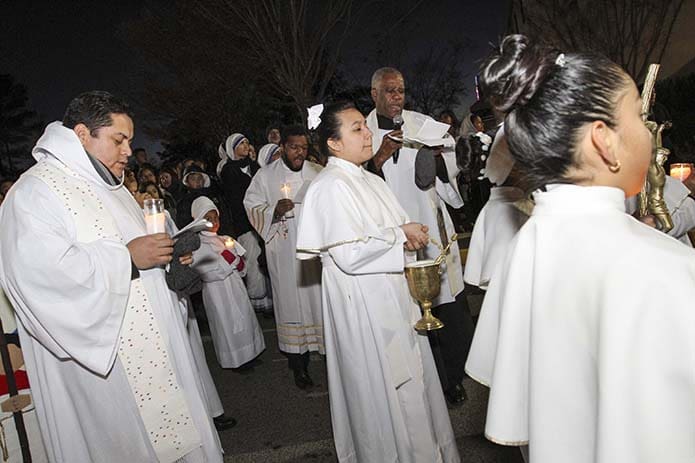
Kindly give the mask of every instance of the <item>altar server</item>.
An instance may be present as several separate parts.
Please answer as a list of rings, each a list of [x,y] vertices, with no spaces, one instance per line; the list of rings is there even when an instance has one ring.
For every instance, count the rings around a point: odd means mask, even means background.
[[[468,374],[491,387],[485,430],[487,438],[504,445],[528,444],[530,461],[537,463],[695,461],[695,374],[690,359],[695,353],[695,253],[674,239],[625,214],[625,199],[640,192],[651,157],[651,137],[641,118],[641,101],[635,83],[621,67],[597,54],[561,53],[519,35],[507,36],[482,66],[484,91],[495,108],[505,114],[505,132],[512,154],[536,192],[534,213],[518,233],[504,261],[493,276],[482,309],[467,366]]]
[[[362,114],[350,103],[333,103],[322,112],[318,126],[319,144],[324,155],[329,156],[326,168],[314,179],[307,192],[299,225],[297,246],[302,258],[320,253],[323,266],[322,287],[329,393],[335,445],[339,462],[459,462],[459,457],[446,406],[427,338],[414,330],[413,325],[420,316],[420,310],[411,298],[403,272],[405,262],[404,249],[420,249],[427,244],[427,226],[411,222],[393,194],[382,180],[361,167],[372,155],[372,135]]]
[[[218,361],[223,368],[237,368],[256,358],[265,348],[264,338],[242,279],[246,272],[246,266],[243,256],[246,252],[241,245],[230,237],[217,235],[220,221],[218,209],[209,198],[203,196],[196,199],[191,206],[191,214],[194,220],[205,218],[213,225],[209,230],[200,232],[201,246],[193,254],[193,268],[200,273],[203,283],[203,300]]]

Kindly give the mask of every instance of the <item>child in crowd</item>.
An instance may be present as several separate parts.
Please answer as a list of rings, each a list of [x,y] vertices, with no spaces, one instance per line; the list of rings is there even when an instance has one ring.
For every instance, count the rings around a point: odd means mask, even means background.
[[[201,247],[193,253],[193,268],[199,272],[203,281],[203,300],[218,361],[223,368],[238,368],[256,358],[265,348],[264,339],[242,279],[245,274],[244,249],[230,237],[216,235],[220,225],[219,210],[209,198],[202,196],[194,200],[191,207],[191,214],[194,220],[204,218],[213,224],[209,231],[200,231]]]

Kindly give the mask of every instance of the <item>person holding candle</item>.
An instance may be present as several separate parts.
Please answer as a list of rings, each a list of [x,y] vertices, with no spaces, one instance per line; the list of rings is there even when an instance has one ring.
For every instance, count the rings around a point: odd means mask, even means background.
[[[180,316],[176,295],[167,287],[163,266],[170,262],[174,244],[166,233],[148,235],[143,212],[123,185],[123,172],[131,154],[130,143],[135,132],[129,106],[109,93],[95,91],[82,94],[71,101],[61,122],[49,123],[33,151],[37,164],[27,171],[9,193],[0,213],[0,281],[17,314],[20,338],[41,430],[49,461],[80,462],[210,461],[223,462],[218,436],[201,395],[194,360]]]
[[[245,251],[241,245],[230,237],[216,234],[220,226],[219,210],[209,198],[202,196],[195,199],[191,207],[191,214],[194,220],[205,218],[213,225],[209,230],[200,232],[201,246],[193,254],[193,268],[200,274],[203,281],[203,300],[218,361],[222,368],[239,368],[256,358],[265,348],[263,334],[257,320],[242,278],[246,274]]]
[[[363,115],[350,103],[338,102],[327,106],[319,117],[317,129],[321,150],[328,159],[327,166],[312,182],[307,191],[299,221],[297,245],[299,259],[314,258],[319,254],[322,262],[322,291],[329,394],[334,440],[339,462],[433,462],[456,463],[459,457],[445,401],[427,337],[414,330],[413,325],[420,316],[420,310],[410,295],[404,274],[405,252],[423,248],[428,242],[428,227],[410,221],[394,195],[382,179],[364,169],[361,165],[372,157],[372,134]]]
[[[691,307],[695,296],[695,253],[672,238],[649,227],[625,212],[625,198],[638,194],[644,183],[652,152],[651,136],[643,121],[640,96],[632,79],[622,68],[602,56],[586,53],[562,53],[521,35],[506,36],[481,67],[483,91],[495,109],[504,114],[504,131],[512,156],[525,174],[536,203],[532,215],[519,231],[489,284],[466,367],[470,376],[491,387],[485,433],[490,440],[505,445],[528,445],[530,462],[539,463],[695,461],[693,407],[695,375],[690,359],[695,352],[695,313]]]
[[[255,310],[263,312],[269,316],[273,311],[273,302],[270,296],[270,284],[260,267],[259,260],[264,252],[262,241],[250,223],[243,203],[245,195],[253,177],[259,169],[259,164],[249,158],[249,141],[243,134],[235,133],[228,137],[218,148],[218,152],[222,160],[218,163],[217,171],[224,198],[230,209],[231,218],[233,225],[234,234],[246,250],[246,260],[248,267],[246,281],[248,292]]]
[[[308,185],[320,172],[321,167],[305,160],[307,155],[308,139],[305,129],[300,126],[290,126],[282,129],[282,155],[280,160],[261,169],[252,180],[246,192],[244,203],[249,220],[264,241],[272,288],[279,348],[288,358],[289,368],[293,371],[295,383],[300,389],[306,389],[314,384],[308,372],[310,351],[324,353],[320,282],[321,268],[318,259],[303,261],[296,260],[297,220],[301,212],[302,195]]]

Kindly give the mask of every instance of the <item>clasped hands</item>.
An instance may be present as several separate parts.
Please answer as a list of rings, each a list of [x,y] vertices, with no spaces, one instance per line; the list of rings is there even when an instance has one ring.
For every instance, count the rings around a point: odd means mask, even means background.
[[[423,248],[428,245],[429,239],[428,232],[429,230],[427,226],[422,224],[411,222],[400,226],[406,236],[407,241],[403,246],[409,251],[415,251]]]
[[[159,266],[163,266],[171,262],[173,253],[173,248],[175,241],[171,239],[167,233],[159,233],[142,236],[131,240],[127,245],[132,261],[139,270],[145,270]],[[179,262],[183,265],[190,265],[193,261],[192,252],[179,257]]]

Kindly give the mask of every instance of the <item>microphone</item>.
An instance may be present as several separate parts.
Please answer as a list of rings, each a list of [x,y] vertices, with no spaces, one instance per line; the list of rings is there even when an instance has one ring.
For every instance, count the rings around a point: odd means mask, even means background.
[[[399,113],[394,116],[392,120],[394,128],[394,130],[400,130],[402,127],[404,123],[404,118],[403,120],[402,114]],[[398,150],[394,152],[393,157],[394,164],[397,164],[400,150]]]
[[[399,113],[394,116],[392,120],[394,126],[394,130],[400,130],[404,123],[404,118],[403,120],[402,114]]]

